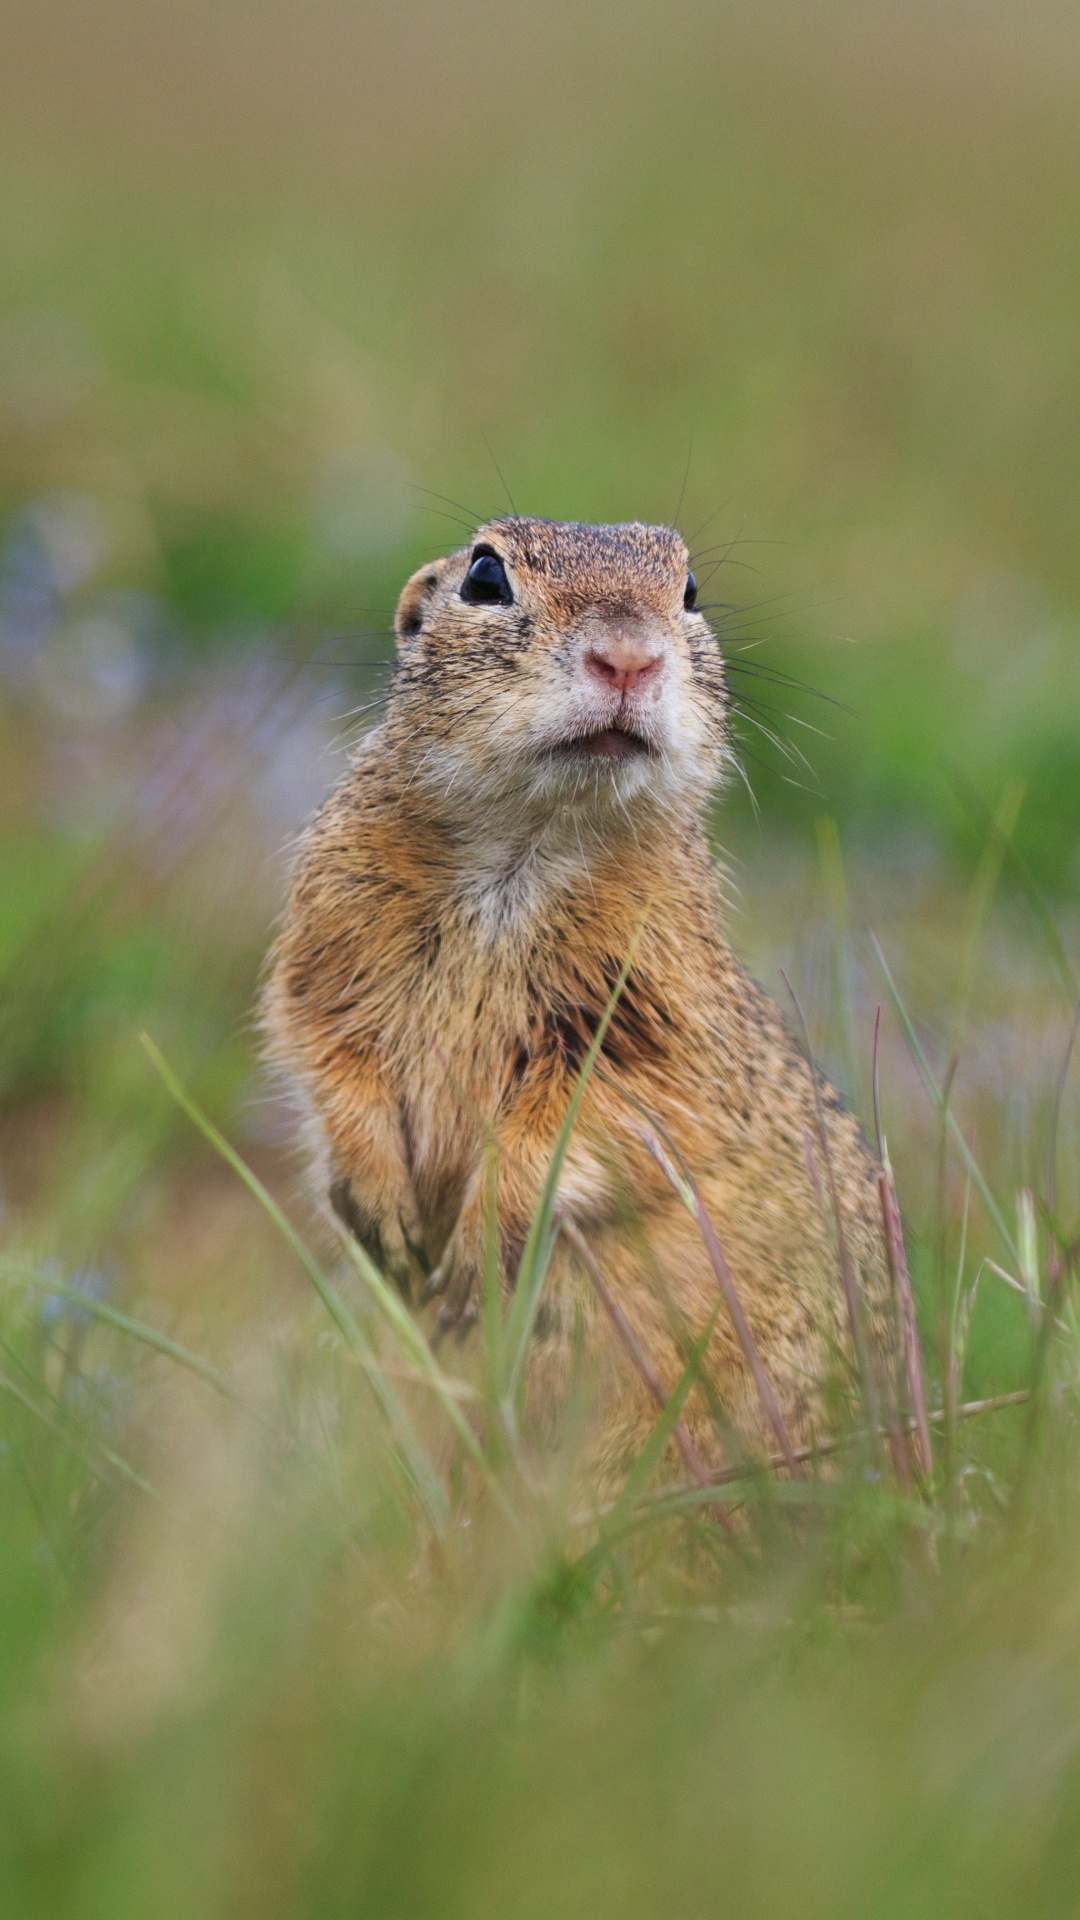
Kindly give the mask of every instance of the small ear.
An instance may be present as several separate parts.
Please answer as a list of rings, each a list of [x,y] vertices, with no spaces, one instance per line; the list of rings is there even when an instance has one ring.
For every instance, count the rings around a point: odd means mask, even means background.
[[[430,600],[447,565],[446,559],[439,559],[420,568],[407,582],[398,601],[395,618],[395,629],[399,650],[407,646],[421,630]]]

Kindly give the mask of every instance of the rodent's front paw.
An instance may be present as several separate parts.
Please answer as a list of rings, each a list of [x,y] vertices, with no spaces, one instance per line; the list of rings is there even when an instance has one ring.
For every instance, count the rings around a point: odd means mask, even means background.
[[[454,1231],[421,1296],[426,1301],[440,1295],[442,1299],[436,1329],[437,1340],[451,1330],[457,1330],[462,1336],[479,1316],[479,1270],[474,1251],[461,1231]]]
[[[381,1258],[376,1256],[376,1262],[389,1277],[393,1278],[406,1299],[410,1299],[416,1294],[422,1294],[428,1280],[428,1268],[418,1236],[414,1239],[400,1213],[381,1220],[378,1231]]]
[[[407,1300],[417,1291],[421,1292],[427,1283],[428,1269],[421,1242],[419,1224],[406,1209],[391,1210],[377,1215],[361,1207],[348,1180],[336,1180],[330,1190],[330,1201],[334,1212],[380,1270],[394,1281]]]

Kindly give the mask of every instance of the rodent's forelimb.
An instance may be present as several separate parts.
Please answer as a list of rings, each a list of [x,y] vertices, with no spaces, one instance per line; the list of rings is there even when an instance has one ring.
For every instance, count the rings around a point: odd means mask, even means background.
[[[425,1285],[428,1269],[424,1250],[407,1223],[407,1214],[402,1207],[388,1209],[377,1215],[367,1211],[357,1199],[353,1183],[346,1177],[337,1173],[331,1182],[328,1196],[333,1212],[383,1273],[394,1280],[407,1299],[411,1299],[417,1285]]]
[[[388,1097],[377,1072],[371,1069],[359,1082],[355,1067],[347,1086],[322,1114],[326,1189],[332,1210],[375,1262],[410,1298],[426,1285],[428,1269],[423,1244],[423,1232],[408,1164],[400,1115]]]
[[[496,1163],[492,1180],[486,1159],[479,1163],[471,1175],[455,1225],[424,1291],[425,1300],[438,1296],[441,1301],[436,1331],[440,1337],[452,1329],[464,1334],[478,1317],[485,1272],[493,1266],[501,1288],[513,1282],[525,1235],[510,1229],[505,1176]]]
[[[488,1162],[479,1163],[472,1174],[453,1231],[425,1289],[425,1298],[440,1296],[439,1333],[454,1329],[464,1332],[478,1317],[485,1270],[494,1262],[503,1289],[513,1288],[532,1217],[543,1188],[562,1115],[553,1107],[549,1127],[525,1133],[515,1128],[503,1135],[492,1181]],[[568,1211],[586,1228],[614,1218],[613,1197],[609,1172],[580,1137],[572,1145],[560,1184],[560,1196]]]

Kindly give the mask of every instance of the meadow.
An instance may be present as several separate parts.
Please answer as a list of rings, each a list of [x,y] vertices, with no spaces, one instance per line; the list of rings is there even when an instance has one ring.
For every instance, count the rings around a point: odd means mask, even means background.
[[[1069,1053],[1080,976],[1080,356],[1080,28],[1059,6],[647,5],[512,9],[493,0],[264,6],[7,0],[0,95],[0,1893],[4,1916],[539,1915],[1070,1915],[1080,1859],[1079,1063]],[[318,1223],[282,1099],[260,1068],[253,1009],[296,834],[333,779],[390,671],[393,597],[410,570],[508,502],[557,517],[678,520],[728,654],[744,778],[718,797],[711,825],[731,877],[733,943],[771,992],[795,981],[815,1051],[873,1134],[872,1039],[914,1286],[932,1463],[909,1430],[900,1480],[855,1393],[831,1454],[788,1479],[751,1460],[723,1490],[670,1483],[671,1406],[620,1499],[597,1513],[574,1478],[575,1406],[553,1456],[522,1439],[506,1378],[520,1317],[493,1316],[478,1380],[430,1352],[380,1282]]]

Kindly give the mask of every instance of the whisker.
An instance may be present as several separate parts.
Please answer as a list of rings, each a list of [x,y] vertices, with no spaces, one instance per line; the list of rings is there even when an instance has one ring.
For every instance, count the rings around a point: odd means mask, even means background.
[[[814,782],[814,790],[821,792],[821,782],[813,766],[797,746],[792,742],[786,742],[770,727],[750,714],[740,709],[740,717],[762,734],[789,765],[795,766],[797,762],[801,764]]]
[[[486,516],[477,513],[469,505],[414,482],[410,482],[411,490],[425,493],[432,499],[441,500],[444,504],[455,508],[469,517],[474,529],[482,523]]]
[[[690,471],[693,453],[693,434],[691,434],[684,473],[673,524],[677,527],[680,519]]]
[[[760,820],[761,816],[761,808],[753,789],[743,763],[742,755],[729,748],[728,753],[728,758],[744,784],[751,804],[755,819]],[[764,764],[758,760],[757,764]],[[756,759],[751,753],[750,757]]]
[[[762,663],[725,660],[725,670],[728,675],[742,675],[788,691],[796,691],[831,705],[839,711],[853,715],[855,710],[840,700],[821,689]]]
[[[757,602],[735,608],[741,618],[780,605],[784,602],[797,598],[799,590],[793,589],[761,599]],[[823,600],[802,608],[797,607],[790,610],[787,617],[796,612],[812,612],[835,602]]]
[[[419,511],[438,517],[463,529],[467,534],[470,540],[474,537],[476,530],[475,525],[462,521],[456,516],[441,509],[429,506],[423,503],[419,503]]]
[[[763,577],[762,569],[749,562],[731,559],[727,553],[718,560],[712,563],[705,574],[702,584],[707,586],[709,582],[721,568],[736,567],[752,572],[759,577]],[[700,559],[693,564],[700,566]]]
[[[485,447],[509,501],[512,514],[517,517],[518,511],[507,482],[492,449],[486,434],[482,434]]]
[[[687,541],[688,552],[692,550],[697,539],[715,520],[724,509],[723,504],[712,512],[700,525]]]

